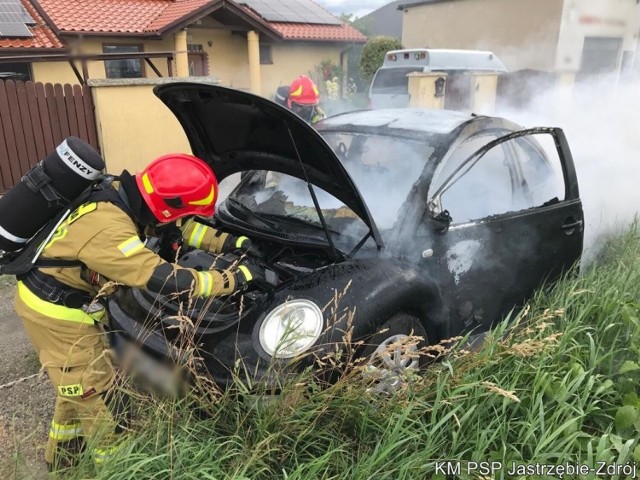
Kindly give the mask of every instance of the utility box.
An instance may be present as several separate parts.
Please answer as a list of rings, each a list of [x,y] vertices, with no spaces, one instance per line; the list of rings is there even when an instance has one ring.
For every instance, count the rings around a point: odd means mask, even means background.
[[[445,103],[447,74],[442,72],[413,72],[408,74],[409,107],[420,108],[443,109]]]

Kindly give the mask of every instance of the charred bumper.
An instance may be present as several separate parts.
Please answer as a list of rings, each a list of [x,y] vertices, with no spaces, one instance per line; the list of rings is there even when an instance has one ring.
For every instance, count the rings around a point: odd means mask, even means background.
[[[315,345],[296,361],[296,367],[307,367],[334,350],[337,344],[344,344],[346,331],[355,340],[370,337],[377,328],[396,313],[409,311],[428,321],[428,325],[436,325],[445,318],[439,291],[436,285],[414,270],[396,262],[378,259],[347,262],[322,268],[299,277],[271,293],[247,292],[239,299],[233,301],[228,298],[195,305],[191,310],[180,313],[175,303],[162,298],[155,299],[147,292],[131,289],[122,291],[108,302],[112,334],[116,341],[136,341],[153,357],[174,362],[184,361],[185,353],[192,355],[195,350],[203,368],[214,381],[222,386],[228,385],[234,377],[233,370],[238,368],[243,379],[248,374],[255,380],[266,380],[296,369],[290,360],[277,360],[265,352],[259,336],[260,328],[270,312],[285,303],[300,299],[311,301],[321,309],[324,323],[322,333]]]

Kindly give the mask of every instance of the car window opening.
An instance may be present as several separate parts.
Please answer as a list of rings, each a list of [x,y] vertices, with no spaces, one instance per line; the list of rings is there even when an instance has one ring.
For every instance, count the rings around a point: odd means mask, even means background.
[[[261,170],[243,172],[242,179],[227,200],[231,206],[242,205],[242,209],[252,212],[248,216],[259,221],[260,226],[271,224],[274,231],[284,231],[300,238],[310,237],[328,244],[324,228],[312,197],[305,181],[296,177],[280,172]],[[345,204],[321,188],[313,186],[318,204],[326,223],[326,229],[342,254],[351,251],[354,247],[369,230],[365,223]]]
[[[564,199],[564,178],[560,161],[552,163],[544,152],[532,137],[534,133],[552,133],[541,129],[531,129],[513,133],[487,142],[487,135],[471,138],[460,146],[458,151],[470,148],[478,141],[486,144],[470,155],[449,174],[445,175],[445,180],[440,183],[436,181],[434,185],[440,184],[429,203],[432,217],[445,209],[451,213],[453,223],[459,224],[513,212],[522,211],[554,204]],[[458,163],[453,156],[447,161],[454,166]],[[442,170],[446,171],[446,163]]]
[[[376,135],[351,132],[322,132],[322,136],[332,148],[358,188],[366,203],[382,235],[388,234],[403,216],[403,205],[415,184],[419,182],[435,150],[435,144],[387,135]]]

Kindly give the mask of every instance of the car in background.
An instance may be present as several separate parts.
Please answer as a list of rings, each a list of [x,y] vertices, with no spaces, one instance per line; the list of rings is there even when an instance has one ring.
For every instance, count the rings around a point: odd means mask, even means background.
[[[507,72],[507,68],[494,53],[487,51],[436,49],[406,49],[404,50],[394,50],[386,53],[383,65],[377,71],[373,79],[369,93],[370,104],[372,108],[401,108],[409,106],[409,81],[407,75],[416,72],[440,72],[447,73],[453,80],[458,74],[474,72],[499,73]]]
[[[317,360],[343,346],[345,332],[364,343],[356,347],[356,357],[370,359],[371,365],[395,375],[420,365],[415,350],[467,332],[479,336],[515,308],[520,308],[543,282],[553,280],[580,260],[583,243],[583,213],[572,155],[563,131],[557,128],[524,128],[505,119],[439,110],[413,109],[366,110],[331,117],[311,127],[286,109],[262,97],[217,86],[187,83],[173,83],[156,87],[154,91],[177,117],[188,136],[194,154],[209,163],[222,183],[238,172],[242,180],[218,207],[214,218],[202,220],[224,231],[250,237],[262,254],[252,260],[266,268],[266,279],[233,296],[187,304],[140,289],[122,288],[107,303],[115,344],[137,343],[150,358],[173,361],[181,356],[180,343],[190,337],[207,374],[223,387],[233,380],[232,370],[241,364],[252,380],[272,380],[273,365],[283,369],[320,365]],[[219,256],[187,248],[177,263],[197,269],[225,268],[240,260],[234,253]],[[422,340],[408,350],[398,347],[390,357],[385,350],[414,334]]]

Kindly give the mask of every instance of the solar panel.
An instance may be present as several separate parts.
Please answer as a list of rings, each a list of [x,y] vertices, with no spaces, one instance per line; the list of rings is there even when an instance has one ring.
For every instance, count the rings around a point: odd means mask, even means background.
[[[27,25],[35,25],[36,23],[24,8],[20,0],[0,0],[0,37],[33,37]]]
[[[311,0],[244,0],[244,3],[254,10],[263,18],[268,21],[275,22],[303,23],[337,25],[341,24],[341,21],[318,5]]]
[[[10,23],[0,22],[0,37],[32,37],[33,35],[24,23]]]

